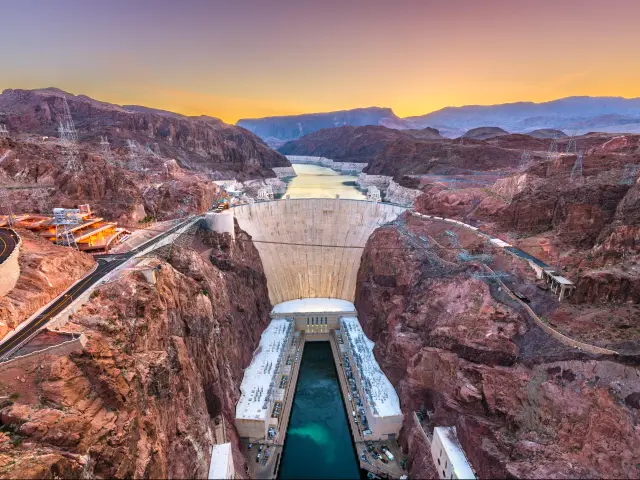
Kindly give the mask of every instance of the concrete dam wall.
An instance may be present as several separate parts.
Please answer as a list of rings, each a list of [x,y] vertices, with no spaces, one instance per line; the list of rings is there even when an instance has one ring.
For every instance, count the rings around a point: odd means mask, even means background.
[[[393,220],[407,208],[397,206],[356,200],[320,199],[290,199],[235,207],[233,211],[240,227],[252,236],[261,258],[267,279],[270,299],[273,305],[286,301],[302,298],[336,298],[354,302],[357,274],[363,249],[371,233],[379,226]]]

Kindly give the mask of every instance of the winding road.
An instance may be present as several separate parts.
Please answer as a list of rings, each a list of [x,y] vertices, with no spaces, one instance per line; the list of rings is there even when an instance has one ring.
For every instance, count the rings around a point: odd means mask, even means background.
[[[154,245],[189,222],[194,221],[192,217],[150,240],[127,253],[100,255],[95,256],[98,266],[92,273],[73,284],[64,293],[51,303],[38,315],[11,337],[0,343],[0,360],[5,360],[9,355],[26,342],[58,314],[68,306],[84,292],[95,284],[106,275],[121,266],[134,256]],[[14,246],[17,242],[17,235],[13,233],[14,237],[6,238],[3,233],[6,229],[0,229],[0,251],[3,251],[3,241],[6,249],[9,250],[11,238]]]
[[[4,228],[0,228],[0,264],[2,263],[9,257],[16,247],[19,241],[18,235],[14,231],[10,229]]]

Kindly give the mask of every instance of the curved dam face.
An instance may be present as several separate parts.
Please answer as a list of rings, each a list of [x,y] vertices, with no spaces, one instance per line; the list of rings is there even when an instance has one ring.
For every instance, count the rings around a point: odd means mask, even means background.
[[[363,201],[340,199],[290,199],[233,207],[233,212],[241,228],[251,235],[259,252],[267,279],[270,299],[272,304],[303,298],[337,298],[353,302],[355,298],[356,279],[364,246],[371,233],[379,226],[393,220],[404,211],[406,207]]]

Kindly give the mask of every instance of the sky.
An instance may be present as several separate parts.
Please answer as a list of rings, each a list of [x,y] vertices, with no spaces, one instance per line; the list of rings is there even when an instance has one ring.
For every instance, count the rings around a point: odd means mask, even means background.
[[[385,0],[177,0],[0,0],[0,89],[54,87],[113,103],[143,105],[191,115],[209,114],[232,124],[242,118],[330,111],[369,106],[391,107],[401,117],[424,114],[448,106],[549,100],[574,95],[640,97],[640,0]]]

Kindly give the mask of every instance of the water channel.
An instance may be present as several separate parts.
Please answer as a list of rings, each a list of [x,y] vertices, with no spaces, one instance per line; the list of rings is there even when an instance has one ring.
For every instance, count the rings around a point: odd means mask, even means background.
[[[289,180],[285,195],[290,195],[291,198],[335,198],[336,194],[340,195],[340,198],[364,200],[366,196],[356,188],[355,183],[357,176],[349,175],[344,175],[329,168],[314,165],[300,164],[292,164],[297,176]]]
[[[307,342],[304,351],[279,473],[280,479],[309,479],[313,478],[332,479],[361,479],[359,468],[345,411],[337,373],[329,342]]]

